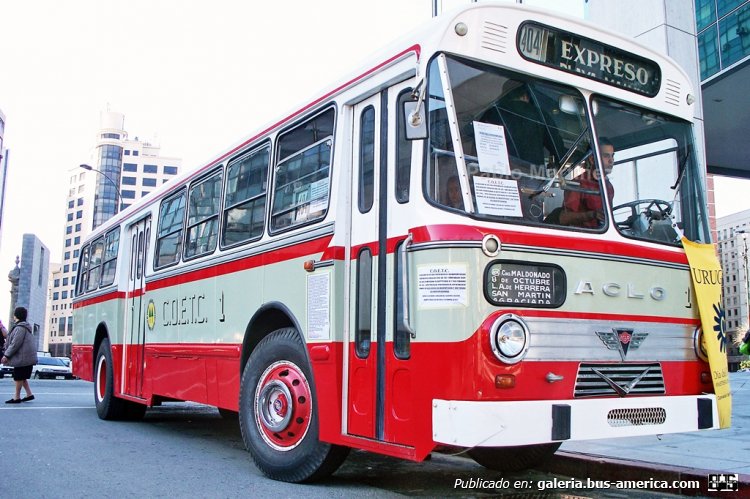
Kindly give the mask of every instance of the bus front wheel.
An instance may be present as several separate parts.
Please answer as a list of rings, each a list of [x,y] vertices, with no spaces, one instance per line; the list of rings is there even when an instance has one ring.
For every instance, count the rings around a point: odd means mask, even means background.
[[[501,447],[478,447],[472,448],[467,451],[468,455],[477,463],[489,469],[503,472],[520,471],[531,468],[540,464],[552,457],[561,445],[560,441],[551,443],[523,446]]]
[[[109,420],[135,420],[140,419],[145,415],[146,406],[141,404],[124,400],[116,397],[114,393],[114,375],[110,342],[105,338],[100,345],[96,357],[94,379],[94,390],[96,410],[100,419]]]
[[[250,355],[242,376],[240,394],[240,427],[244,442],[258,468],[268,477],[276,480],[295,483],[310,482],[327,477],[337,469],[346,457],[349,449],[319,441],[319,424],[314,389],[310,382],[311,372],[303,344],[296,330],[292,328],[284,328],[275,331],[263,339]]]

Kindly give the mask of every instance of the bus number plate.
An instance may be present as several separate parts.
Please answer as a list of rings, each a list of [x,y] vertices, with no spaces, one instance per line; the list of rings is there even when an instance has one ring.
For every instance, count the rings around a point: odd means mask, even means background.
[[[538,26],[530,24],[526,24],[522,28],[518,43],[519,48],[523,55],[531,59],[542,62],[546,62],[547,50],[547,45],[548,31]]]

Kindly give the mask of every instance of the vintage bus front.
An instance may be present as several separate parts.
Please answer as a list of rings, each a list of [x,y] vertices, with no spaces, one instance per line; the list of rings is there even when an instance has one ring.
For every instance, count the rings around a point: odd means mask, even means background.
[[[483,44],[473,53],[470,37],[453,52],[439,50],[426,64],[426,88],[423,96],[426,131],[422,186],[429,209],[441,211],[440,221],[412,228],[404,262],[409,301],[403,306],[405,327],[415,332],[412,353],[422,359],[421,377],[429,394],[433,443],[464,447],[480,463],[500,470],[525,467],[554,452],[564,441],[681,432],[718,427],[716,402],[705,356],[700,347],[700,325],[681,236],[700,242],[710,241],[700,161],[694,138],[690,86],[685,74],[668,60],[618,38],[606,43],[564,29],[505,15],[506,51],[493,57]],[[477,47],[498,29],[491,14],[468,10],[455,20],[457,36],[475,37]]]

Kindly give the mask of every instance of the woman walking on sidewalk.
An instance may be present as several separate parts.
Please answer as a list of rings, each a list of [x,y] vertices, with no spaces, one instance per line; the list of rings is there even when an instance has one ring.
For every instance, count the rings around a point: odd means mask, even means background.
[[[14,311],[15,324],[8,336],[4,354],[0,362],[14,367],[13,378],[15,382],[15,394],[14,398],[7,400],[6,404],[15,404],[32,400],[35,398],[30,389],[28,380],[31,376],[33,366],[38,362],[36,343],[29,325],[26,321],[28,311],[23,307],[17,307]],[[26,393],[26,398],[20,398],[22,386]]]

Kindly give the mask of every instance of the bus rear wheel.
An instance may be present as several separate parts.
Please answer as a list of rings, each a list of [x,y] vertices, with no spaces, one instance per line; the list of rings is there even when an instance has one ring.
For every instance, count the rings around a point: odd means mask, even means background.
[[[520,471],[531,468],[540,464],[551,458],[561,445],[560,441],[551,443],[523,446],[501,447],[476,447],[468,450],[467,453],[477,463],[489,469],[503,472]]]
[[[243,439],[257,467],[268,477],[276,480],[295,483],[316,481],[331,475],[346,458],[349,449],[319,441],[319,424],[314,389],[311,383],[311,371],[300,336],[294,328],[283,328],[275,331],[263,339],[251,354],[246,365],[241,379],[239,420]]]
[[[94,390],[96,410],[100,419],[107,420],[137,420],[143,418],[147,406],[117,398],[114,394],[114,375],[110,341],[105,338],[100,345],[96,357],[94,377]]]

